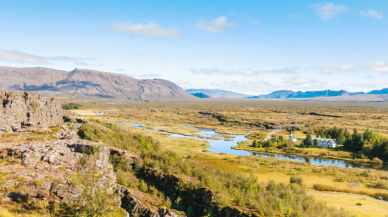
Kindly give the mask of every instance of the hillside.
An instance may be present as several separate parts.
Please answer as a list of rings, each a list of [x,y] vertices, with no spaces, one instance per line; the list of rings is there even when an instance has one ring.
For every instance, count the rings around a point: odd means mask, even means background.
[[[77,69],[70,71],[64,71],[45,68],[22,68],[0,67],[0,90],[7,91],[22,92],[26,91],[37,92],[46,97],[61,97],[84,98],[115,98],[124,99],[129,98],[133,99],[166,98],[193,97],[171,81],[159,79],[150,79],[140,80],[124,75],[97,71],[85,69]]]
[[[248,96],[248,95],[243,94],[234,92],[221,90],[217,89],[187,89],[186,92],[193,94],[198,93],[202,93],[208,95],[212,97],[219,98],[244,98]]]
[[[212,97],[208,95],[203,93],[192,93],[190,94],[198,98],[210,98]]]
[[[256,96],[251,96],[247,98],[306,98],[325,97],[348,96],[349,94],[351,94],[346,91],[342,90],[338,91],[327,90],[319,91],[308,91],[304,92],[300,91],[296,92],[289,90],[278,90],[280,91],[275,91],[269,94]]]

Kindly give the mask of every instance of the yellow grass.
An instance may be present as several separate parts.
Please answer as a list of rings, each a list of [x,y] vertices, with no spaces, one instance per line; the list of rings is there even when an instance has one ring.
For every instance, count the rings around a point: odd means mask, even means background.
[[[343,208],[350,213],[360,217],[384,217],[388,216],[388,202],[378,201],[372,200],[372,198],[365,199],[344,194],[339,195],[330,193],[314,192],[309,193],[314,196],[317,200],[326,202],[328,206],[332,206],[338,208]],[[363,206],[357,206],[356,203],[361,203]]]

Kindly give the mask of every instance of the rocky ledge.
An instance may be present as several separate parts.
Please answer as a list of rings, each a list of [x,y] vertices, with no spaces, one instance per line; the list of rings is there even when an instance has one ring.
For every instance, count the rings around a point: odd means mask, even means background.
[[[0,161],[2,161],[0,180],[0,198],[9,198],[15,201],[33,201],[37,204],[41,204],[53,201],[65,204],[69,204],[75,201],[78,196],[78,189],[72,183],[70,176],[77,173],[76,165],[85,152],[90,152],[98,147],[99,151],[95,162],[96,170],[104,174],[104,177],[109,178],[114,182],[116,177],[109,162],[109,158],[110,152],[109,147],[100,144],[82,140],[57,140],[59,141],[41,142],[31,142],[16,144],[8,143],[4,144],[0,144]]]
[[[0,92],[0,132],[11,132],[9,131],[17,132],[29,127],[47,127],[51,125],[55,125],[61,122],[62,118],[62,110],[61,105],[52,98],[49,100],[44,100],[40,94],[32,93],[28,93],[20,94],[8,92]]]

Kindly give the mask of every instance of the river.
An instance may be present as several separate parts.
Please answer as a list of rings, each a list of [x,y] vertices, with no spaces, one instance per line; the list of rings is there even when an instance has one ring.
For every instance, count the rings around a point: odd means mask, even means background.
[[[203,130],[200,132],[196,133],[198,136],[191,136],[179,134],[168,132],[161,130],[145,128],[142,126],[153,126],[151,125],[119,122],[114,124],[122,124],[145,130],[156,131],[165,133],[170,135],[170,137],[179,138],[185,138],[198,139],[207,141],[211,145],[207,149],[213,152],[220,153],[224,153],[238,155],[252,156],[271,157],[288,160],[311,163],[315,165],[330,166],[335,166],[348,168],[375,169],[384,170],[388,170],[387,166],[381,167],[376,167],[372,164],[361,164],[349,161],[331,159],[313,156],[307,156],[291,154],[281,154],[259,153],[253,153],[248,151],[242,150],[237,150],[230,148],[238,145],[238,142],[248,140],[242,135],[227,135],[228,140],[225,140],[225,134],[216,133],[214,129],[199,128],[188,126],[181,126],[184,127],[193,128]],[[209,137],[207,138],[200,138],[199,136],[205,137]],[[220,138],[218,139],[208,139],[208,138]]]

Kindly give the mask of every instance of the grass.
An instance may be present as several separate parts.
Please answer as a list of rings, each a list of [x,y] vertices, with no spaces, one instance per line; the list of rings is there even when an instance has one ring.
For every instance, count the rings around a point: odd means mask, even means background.
[[[384,217],[388,216],[388,204],[387,202],[371,200],[373,198],[365,199],[353,196],[355,195],[325,193],[317,192],[310,192],[310,195],[313,195],[318,201],[322,201],[327,203],[327,205],[332,206],[338,208],[343,208],[350,213],[360,217]],[[363,206],[357,206],[356,203],[361,203]]]
[[[339,128],[346,128],[352,131],[355,127],[360,132],[368,128],[383,135],[388,135],[388,108],[387,103],[343,103],[297,102],[238,100],[239,101],[173,102],[146,102],[116,103],[110,104],[99,102],[87,102],[81,103],[85,109],[72,111],[87,116],[94,117],[102,121],[139,123],[155,125],[167,125],[163,130],[192,136],[197,131],[187,128],[180,128],[176,126],[191,126],[214,129],[219,133],[247,135],[247,131],[266,134],[272,130],[263,128],[262,123],[272,123],[284,126],[291,124],[304,125],[292,133],[298,138],[305,138],[304,131],[310,131],[322,127],[330,128],[335,126]],[[367,191],[372,193],[383,192],[387,194],[388,190],[378,189],[370,187],[371,182],[378,180],[385,180],[383,173],[371,169],[371,176],[359,175],[366,170],[331,167],[321,167],[304,163],[266,158],[242,156],[215,153],[210,151],[204,151],[209,144],[205,141],[192,139],[170,138],[165,134],[132,128],[127,129],[149,135],[160,141],[162,146],[175,152],[182,156],[186,154],[191,155],[189,160],[211,165],[217,169],[235,172],[239,171],[255,175],[259,181],[267,181],[271,179],[279,182],[288,183],[291,176],[296,175],[302,177],[307,188],[311,188],[315,184],[325,184],[340,188],[348,188],[348,180],[338,181],[338,177],[356,177],[360,182],[357,190]],[[349,159],[353,157],[348,152],[316,148],[295,150],[303,154],[322,155],[327,153],[331,157]],[[203,112],[222,114],[226,117],[227,122],[221,122],[214,118],[198,113]],[[95,116],[94,110],[109,110],[109,116]],[[341,118],[308,115],[311,112],[342,116]],[[282,136],[287,138],[289,133],[284,129],[271,135],[274,136]],[[370,206],[380,209],[381,203],[374,203]],[[287,117],[296,114],[292,119]],[[349,210],[354,208],[350,205]]]

